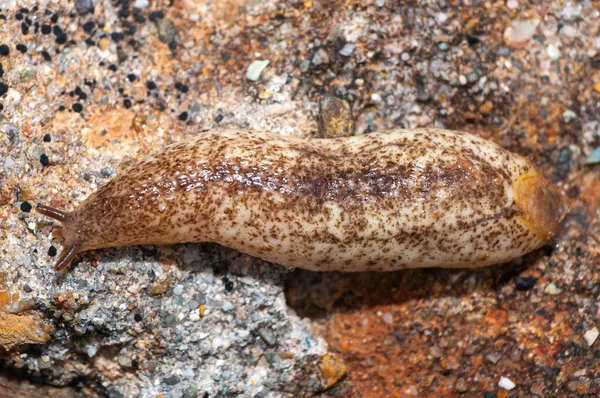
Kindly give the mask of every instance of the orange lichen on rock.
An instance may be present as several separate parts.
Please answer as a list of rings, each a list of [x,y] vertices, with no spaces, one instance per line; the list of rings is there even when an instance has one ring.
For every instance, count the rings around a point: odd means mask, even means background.
[[[0,311],[0,348],[9,350],[16,346],[27,344],[42,344],[47,342],[50,338],[54,327],[44,322],[43,318],[35,314],[22,315],[10,314]]]
[[[322,374],[323,380],[325,384],[323,389],[329,389],[339,381],[346,373],[347,369],[347,365],[342,359],[337,357],[333,354],[325,354],[321,359],[318,364],[320,370]]]

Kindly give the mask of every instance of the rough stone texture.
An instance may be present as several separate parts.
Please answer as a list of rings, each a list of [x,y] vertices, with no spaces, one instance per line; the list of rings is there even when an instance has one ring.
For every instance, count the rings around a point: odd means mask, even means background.
[[[29,382],[19,377],[13,375],[3,374],[0,377],[0,398],[41,398],[45,397],[60,398],[74,398],[83,396],[84,392],[89,397],[94,397],[96,396],[93,391],[89,390],[79,392],[72,388],[57,388],[35,384]]]
[[[56,278],[49,255],[51,223],[20,209],[39,201],[70,209],[128,165],[149,152],[216,126],[267,129],[283,134],[315,135],[318,102],[327,92],[351,101],[358,134],[395,127],[443,127],[473,132],[533,159],[547,176],[560,184],[573,202],[573,210],[555,245],[508,265],[479,271],[412,270],[389,274],[344,275],[300,272],[289,275],[288,303],[302,315],[310,315],[330,345],[348,364],[347,376],[329,392],[343,396],[452,396],[458,394],[509,396],[497,384],[503,376],[515,383],[514,396],[599,395],[598,342],[589,347],[583,336],[599,324],[598,294],[600,170],[584,161],[600,144],[599,95],[600,63],[597,1],[354,1],[153,1],[145,8],[134,8],[121,2],[95,1],[93,14],[79,15],[73,2],[43,1],[5,0],[0,11],[0,44],[8,44],[8,54],[0,50],[0,104],[0,302],[10,302],[12,313],[41,316],[56,329],[48,344],[11,351],[0,359],[5,368],[19,368],[31,380],[59,385],[73,382],[79,388],[92,387],[102,395],[192,396],[243,393],[288,391],[291,395],[323,386],[315,361],[326,351],[322,342],[310,336],[286,307],[281,290],[283,270],[221,248],[193,244],[164,248],[141,247],[103,251],[83,256],[72,273]],[[249,64],[258,58],[271,61],[256,83],[244,79]],[[515,276],[538,279],[529,290],[516,289]],[[348,57],[339,53],[349,42],[355,49]]]

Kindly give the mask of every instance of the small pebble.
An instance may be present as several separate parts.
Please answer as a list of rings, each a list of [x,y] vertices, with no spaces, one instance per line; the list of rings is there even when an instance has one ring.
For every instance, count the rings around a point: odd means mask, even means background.
[[[252,81],[258,81],[264,69],[269,65],[270,61],[266,60],[256,60],[251,63],[248,68],[246,74],[246,79]]]
[[[529,21],[513,21],[511,25],[506,29],[504,33],[504,37],[507,43],[516,43],[523,42],[531,40],[536,32],[536,25]]]
[[[125,355],[120,355],[118,358],[118,360],[119,364],[123,367],[131,367],[131,358]]]
[[[164,322],[167,327],[174,327],[177,325],[177,321],[175,317],[171,314],[169,314],[165,317]]]
[[[55,257],[57,255],[57,251],[56,247],[52,246],[50,246],[48,250],[48,255],[51,257]]]
[[[259,336],[263,339],[268,346],[274,346],[277,342],[276,338],[272,331],[269,329],[263,328],[258,331]]]
[[[194,293],[193,296],[193,300],[195,301],[201,305],[206,304],[206,297],[204,294],[200,293]]]
[[[569,123],[571,121],[576,119],[577,117],[576,113],[573,111],[569,109],[568,109],[563,112],[563,118],[565,122],[565,123]]]
[[[553,60],[557,60],[560,56],[561,55],[560,51],[558,47],[552,44],[550,44],[547,49],[548,56]]]
[[[584,339],[590,348],[592,346],[600,334],[600,333],[596,327],[593,328],[585,332],[584,336]]]
[[[586,158],[585,163],[589,165],[591,165],[600,164],[600,146],[594,149],[590,155]]]
[[[178,36],[178,31],[175,25],[171,20],[162,18],[160,19],[156,19],[155,22],[157,26],[158,36],[160,41],[167,44],[171,47],[171,43],[177,44]]]
[[[134,5],[133,3],[134,8],[140,9],[144,9],[148,7],[149,5],[149,1],[147,0],[135,0]]]
[[[551,296],[557,295],[561,293],[561,289],[560,289],[553,283],[549,283],[544,290],[546,294],[553,295]]]
[[[499,381],[498,384],[499,387],[509,391],[515,388],[516,386],[514,382],[508,378],[502,376]]]
[[[179,377],[175,376],[171,376],[169,377],[164,379],[164,383],[171,386],[178,384],[180,381]]]
[[[173,290],[173,294],[177,296],[181,296],[183,293],[184,288],[183,285],[176,285]]]
[[[355,49],[355,46],[349,43],[346,43],[339,53],[343,56],[347,57],[351,55]]]
[[[327,53],[323,48],[319,48],[315,53],[312,58],[312,63],[317,66],[324,64],[328,64],[329,62],[329,58]]]
[[[517,276],[515,279],[515,286],[517,290],[522,290],[520,291],[528,290],[535,286],[538,280],[538,278],[532,277],[523,277]]]
[[[309,60],[303,60],[300,64],[300,71],[303,73],[305,73],[309,71],[311,61]]]
[[[75,5],[77,10],[80,15],[84,15],[90,13],[94,11],[94,5],[92,0],[75,0]]]

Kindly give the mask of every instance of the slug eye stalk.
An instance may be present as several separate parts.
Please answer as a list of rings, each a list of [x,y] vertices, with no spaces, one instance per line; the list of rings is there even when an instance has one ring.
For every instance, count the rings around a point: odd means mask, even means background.
[[[49,206],[41,205],[36,206],[36,211],[41,214],[48,217],[52,218],[62,223],[64,223],[65,222],[67,217],[67,213],[61,210],[56,209]]]
[[[75,258],[78,253],[77,247],[73,245],[67,245],[62,251],[54,267],[58,272],[66,269]],[[44,205],[37,205],[36,210],[38,213],[58,221],[63,224],[67,221],[68,213],[52,207]],[[53,231],[53,236],[57,238],[64,239],[64,228],[60,227]]]

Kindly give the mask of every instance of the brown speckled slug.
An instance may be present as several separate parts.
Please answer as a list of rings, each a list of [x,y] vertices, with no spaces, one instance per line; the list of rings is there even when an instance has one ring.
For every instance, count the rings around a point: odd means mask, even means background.
[[[510,153],[495,144],[469,134],[445,130],[417,129],[320,140],[285,137],[269,133],[232,130],[202,133],[186,143],[179,143],[134,166],[99,189],[70,213],[43,206],[37,206],[37,211],[64,224],[54,235],[63,238],[65,247],[56,265],[59,270],[66,268],[79,252],[108,247],[151,244],[164,245],[185,242],[215,242],[272,262],[315,271],[389,271],[412,267],[479,267],[509,261],[543,245],[557,232],[568,212],[568,206],[558,188],[547,181],[527,159]]]

